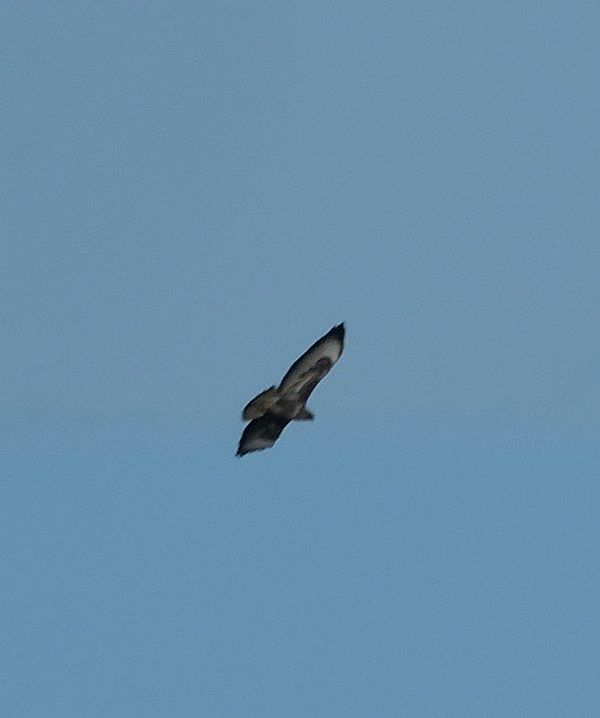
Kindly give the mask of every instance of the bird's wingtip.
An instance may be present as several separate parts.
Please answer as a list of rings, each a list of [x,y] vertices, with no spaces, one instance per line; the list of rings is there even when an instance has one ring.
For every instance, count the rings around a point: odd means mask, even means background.
[[[345,334],[345,326],[344,322],[340,323],[341,324],[336,325],[330,330],[330,334],[334,336],[337,336],[343,339]]]

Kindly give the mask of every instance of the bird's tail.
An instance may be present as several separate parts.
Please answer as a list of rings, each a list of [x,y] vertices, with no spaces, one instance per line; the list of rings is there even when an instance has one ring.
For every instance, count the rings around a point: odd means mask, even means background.
[[[309,421],[314,419],[314,415],[312,411],[310,411],[305,405],[298,415],[294,417],[294,420],[301,420],[299,421],[309,420]]]
[[[242,418],[247,421],[259,418],[265,414],[278,397],[277,388],[272,386],[260,393],[247,404],[242,413]]]

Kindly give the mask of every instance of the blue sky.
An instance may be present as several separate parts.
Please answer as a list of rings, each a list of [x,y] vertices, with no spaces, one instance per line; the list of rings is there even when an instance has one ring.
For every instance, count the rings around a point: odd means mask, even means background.
[[[3,260],[0,266],[3,350],[0,413],[2,620],[0,710],[9,716],[588,716],[599,714],[600,487],[599,333],[600,201],[598,58],[600,15],[596,3],[306,2],[8,3],[3,8]],[[301,351],[340,320],[347,323],[347,352],[311,398],[317,421],[289,427],[273,450],[235,460],[242,407],[255,393],[277,381]]]

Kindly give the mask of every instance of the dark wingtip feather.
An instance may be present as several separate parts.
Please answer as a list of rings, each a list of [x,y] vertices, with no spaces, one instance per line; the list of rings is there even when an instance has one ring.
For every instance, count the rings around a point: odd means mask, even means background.
[[[345,326],[343,322],[335,326],[330,330],[329,334],[338,338],[343,341],[345,334]]]

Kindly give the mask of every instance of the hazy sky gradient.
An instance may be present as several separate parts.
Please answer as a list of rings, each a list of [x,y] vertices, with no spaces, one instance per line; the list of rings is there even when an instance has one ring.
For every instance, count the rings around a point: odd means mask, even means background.
[[[598,59],[600,12],[595,3],[249,2],[8,2],[2,14],[3,120],[0,297],[3,337],[0,419],[2,602],[0,713],[9,716],[469,716],[588,716],[600,714],[599,341],[600,197]],[[243,404],[279,378],[301,351],[341,320],[347,323],[346,353],[310,400],[317,420],[288,427],[273,450],[235,460]]]

